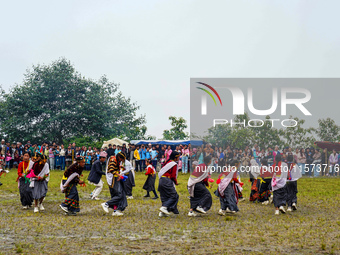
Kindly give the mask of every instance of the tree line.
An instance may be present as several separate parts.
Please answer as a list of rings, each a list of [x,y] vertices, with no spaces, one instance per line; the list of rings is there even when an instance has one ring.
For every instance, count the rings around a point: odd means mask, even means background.
[[[311,127],[307,128],[303,127],[305,120],[290,116],[290,119],[294,119],[297,124],[293,127],[280,128],[280,129],[273,127],[270,121],[264,121],[264,125],[260,127],[238,126],[236,125],[232,127],[229,125],[217,125],[208,129],[206,135],[202,137],[192,136],[194,138],[202,138],[206,141],[218,146],[224,147],[229,145],[235,148],[242,148],[257,143],[262,148],[272,147],[277,145],[281,148],[284,147],[305,148],[313,146],[316,140],[335,142],[340,142],[340,126],[335,123],[331,118],[321,119],[318,120],[318,127],[316,128]],[[240,115],[235,116],[234,121],[236,123],[246,121],[246,124],[250,119],[247,113]],[[270,120],[270,116],[266,116],[266,120]]]

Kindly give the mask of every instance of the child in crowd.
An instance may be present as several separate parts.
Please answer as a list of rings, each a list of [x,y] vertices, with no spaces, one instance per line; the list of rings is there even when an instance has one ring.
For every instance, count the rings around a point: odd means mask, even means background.
[[[6,164],[5,165],[5,169],[10,169],[10,162],[12,159],[11,153],[8,151],[6,154],[5,160]]]
[[[163,167],[165,163],[165,157],[163,153],[161,160],[160,158],[161,167]]]
[[[91,169],[91,156],[89,152],[88,151],[85,159],[85,170],[90,171]]]

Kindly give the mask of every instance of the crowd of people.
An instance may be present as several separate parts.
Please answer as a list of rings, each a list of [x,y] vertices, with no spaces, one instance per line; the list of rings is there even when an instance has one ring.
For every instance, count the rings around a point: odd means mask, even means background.
[[[108,147],[100,148],[83,146],[79,147],[74,143],[70,144],[66,147],[62,144],[60,145],[55,142],[50,143],[45,142],[40,145],[38,144],[33,144],[29,141],[24,145],[20,142],[6,142],[3,138],[0,145],[0,155],[4,169],[18,168],[19,163],[23,161],[23,152],[29,152],[32,156],[36,150],[37,151],[46,156],[50,170],[64,170],[71,165],[75,158],[79,156],[85,158],[85,170],[90,170],[94,162],[99,159],[100,153],[104,151],[108,156],[117,155],[120,151],[126,154],[128,159],[132,162],[137,171],[143,172],[146,168],[146,160],[150,160],[155,168],[162,166],[168,159],[173,149],[181,154],[181,160],[178,168],[184,173],[187,173],[189,168],[190,145],[181,145],[173,147],[164,145],[153,145],[149,144],[143,145],[123,144],[121,145],[109,144]]]
[[[229,161],[234,160],[238,160],[242,166],[250,166],[251,159],[255,159],[258,164],[261,165],[261,160],[266,159],[269,165],[273,165],[275,160],[276,155],[280,154],[283,162],[287,163],[289,166],[293,163],[297,163],[301,171],[302,175],[313,177],[324,176],[334,176],[339,175],[340,154],[339,154],[334,150],[328,155],[327,149],[321,150],[313,147],[309,148],[298,148],[294,149],[290,147],[281,148],[280,150],[278,146],[265,148],[260,148],[256,143],[251,149],[248,145],[244,149],[232,148],[226,145],[226,148],[218,147],[207,144],[198,148],[194,148],[190,154],[193,161],[197,160],[201,164],[205,155],[211,155],[213,159],[212,165],[216,166],[224,166]]]
[[[119,145],[109,144],[107,148],[76,147],[75,143],[69,144],[67,149],[62,145],[44,143],[40,145],[28,143],[24,145],[17,143],[11,145],[2,140],[0,147],[1,159],[5,159],[4,164],[0,164],[0,169],[11,168],[11,154],[18,155],[17,167],[19,192],[23,209],[27,209],[34,204],[34,212],[44,211],[43,202],[47,193],[51,169],[60,169],[64,172],[59,189],[65,194],[65,200],[60,204],[60,208],[68,215],[76,215],[80,210],[77,186],[86,184],[81,178],[83,170],[89,170],[88,183],[96,187],[90,195],[90,199],[99,200],[99,195],[103,188],[102,176],[105,175],[111,196],[110,200],[100,205],[107,214],[113,208],[113,216],[122,216],[125,209],[128,205],[127,199],[133,199],[132,192],[135,185],[135,171],[145,172],[146,178],[143,188],[147,193],[144,197],[150,197],[150,191],[154,194],[153,200],[159,198],[155,185],[157,174],[159,179],[158,190],[162,204],[160,208],[159,217],[168,217],[170,213],[179,214],[177,206],[179,198],[176,188],[179,170],[184,174],[190,173],[187,186],[190,197],[190,208],[188,216],[195,216],[199,213],[205,214],[212,207],[212,197],[208,189],[214,181],[211,176],[214,171],[219,173],[215,194],[220,200],[220,209],[217,214],[224,215],[230,213],[234,214],[239,211],[238,203],[245,200],[241,181],[242,167],[249,167],[250,171],[251,190],[249,201],[262,203],[264,206],[274,202],[275,214],[286,213],[284,206],[288,205],[288,211],[297,210],[297,181],[302,175],[315,176],[321,175],[334,176],[339,173],[339,156],[334,149],[329,158],[326,150],[321,153],[318,149],[310,148],[293,150],[289,147],[279,150],[278,145],[273,148],[262,149],[256,144],[251,148],[238,149],[228,146],[224,149],[208,144],[193,148],[185,144],[173,147],[165,145],[144,144],[140,145],[126,144]],[[228,167],[226,171],[222,170],[217,167]],[[327,167],[321,169],[324,163]]]
[[[191,162],[196,161],[203,163],[204,156],[209,155],[212,157],[212,165],[217,166],[223,166],[228,161],[233,160],[239,160],[243,166],[250,165],[250,161],[253,157],[259,165],[262,159],[266,159],[269,165],[273,165],[276,154],[281,154],[283,162],[288,164],[297,163],[301,170],[303,175],[312,177],[325,176],[334,176],[339,174],[340,155],[334,150],[328,155],[326,149],[322,150],[313,147],[309,148],[295,148],[287,147],[280,149],[278,146],[265,148],[260,148],[256,143],[251,149],[248,145],[243,149],[233,148],[226,146],[225,148],[214,146],[207,144],[192,149],[190,144],[177,146],[144,144],[140,145],[126,144],[119,145],[111,144],[108,147],[100,148],[82,146],[78,148],[75,143],[70,144],[66,147],[62,144],[51,143],[45,142],[40,145],[28,142],[24,145],[20,142],[6,142],[3,138],[0,145],[0,159],[4,169],[8,169],[17,168],[19,163],[23,160],[23,153],[27,151],[32,154],[37,150],[46,156],[49,166],[51,170],[60,170],[64,171],[66,167],[70,166],[77,156],[81,156],[85,158],[85,170],[90,170],[94,162],[99,159],[100,153],[104,151],[110,156],[116,155],[120,152],[124,152],[133,165],[136,171],[143,172],[146,168],[146,160],[149,160],[157,170],[168,160],[170,155],[173,150],[180,154],[178,166],[180,172],[185,173],[190,172]]]

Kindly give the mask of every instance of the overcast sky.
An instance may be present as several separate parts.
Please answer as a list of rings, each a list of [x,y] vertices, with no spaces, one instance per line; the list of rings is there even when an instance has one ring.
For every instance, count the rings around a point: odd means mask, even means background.
[[[97,79],[105,73],[110,80],[121,84],[121,89],[125,96],[129,96],[141,106],[140,113],[146,113],[148,133],[160,138],[164,129],[170,128],[169,115],[182,116],[189,121],[190,115],[189,93],[190,77],[339,77],[340,49],[340,17],[339,13],[340,1],[336,0],[299,0],[213,1],[159,1],[117,1],[111,0],[69,1],[2,1],[0,48],[0,84],[7,90],[16,83],[21,83],[25,70],[35,64],[48,64],[61,57],[65,57],[73,63],[78,71],[88,78]]]

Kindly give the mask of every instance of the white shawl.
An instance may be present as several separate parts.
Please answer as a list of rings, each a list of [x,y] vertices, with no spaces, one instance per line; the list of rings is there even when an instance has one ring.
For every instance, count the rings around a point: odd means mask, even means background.
[[[42,178],[46,176],[44,175],[48,175],[48,177],[45,179],[48,183],[49,179],[49,173],[50,173],[49,166],[46,162],[42,170],[38,175],[38,177],[41,177]],[[35,179],[36,180],[39,178],[30,178],[30,187],[33,188],[34,186]]]
[[[206,166],[205,165],[205,170],[203,166],[202,168],[201,166],[200,171],[202,171],[202,175],[198,177],[194,176],[195,175],[190,175],[188,182],[188,190],[191,197],[194,197],[194,190],[195,184],[200,182],[207,178],[211,172],[210,167]],[[198,167],[197,165],[196,167]]]
[[[159,179],[160,178],[168,171],[177,164],[175,161],[171,161],[169,162],[163,167],[162,168],[158,174]],[[176,179],[178,175],[178,169],[177,167],[176,174]]]
[[[236,170],[231,169],[231,172],[226,176],[222,179],[221,178],[221,182],[218,185],[218,190],[221,195],[224,196],[224,190],[226,189],[230,182],[232,180]]]
[[[133,176],[133,178],[135,178],[135,174],[134,169],[131,163],[129,162],[131,161],[125,160],[125,167],[124,165],[125,170],[120,172],[121,175],[125,175],[127,173],[131,172]]]
[[[284,187],[286,185],[288,173],[288,166],[285,162],[281,162],[281,169],[280,174],[275,173],[276,170],[274,166],[273,170],[274,176],[272,180],[272,190],[274,191]],[[276,185],[274,187],[273,185],[276,181]]]
[[[108,167],[109,159],[107,159],[106,166],[106,179],[109,186],[113,185],[112,184],[113,178],[113,174],[109,172],[108,171]]]
[[[258,164],[255,159],[251,159],[250,162],[251,166],[250,167],[250,172],[253,176],[255,179],[259,176],[260,172],[260,168]]]
[[[287,180],[290,181],[297,181],[300,177],[301,179],[302,175],[299,167],[296,163],[293,168],[292,168],[290,172],[291,180]]]
[[[79,174],[78,173],[74,173],[70,175],[67,179],[67,181],[63,184],[62,185],[62,180],[60,186],[61,192],[63,192],[64,193],[66,189],[69,184],[75,177],[79,177]]]

